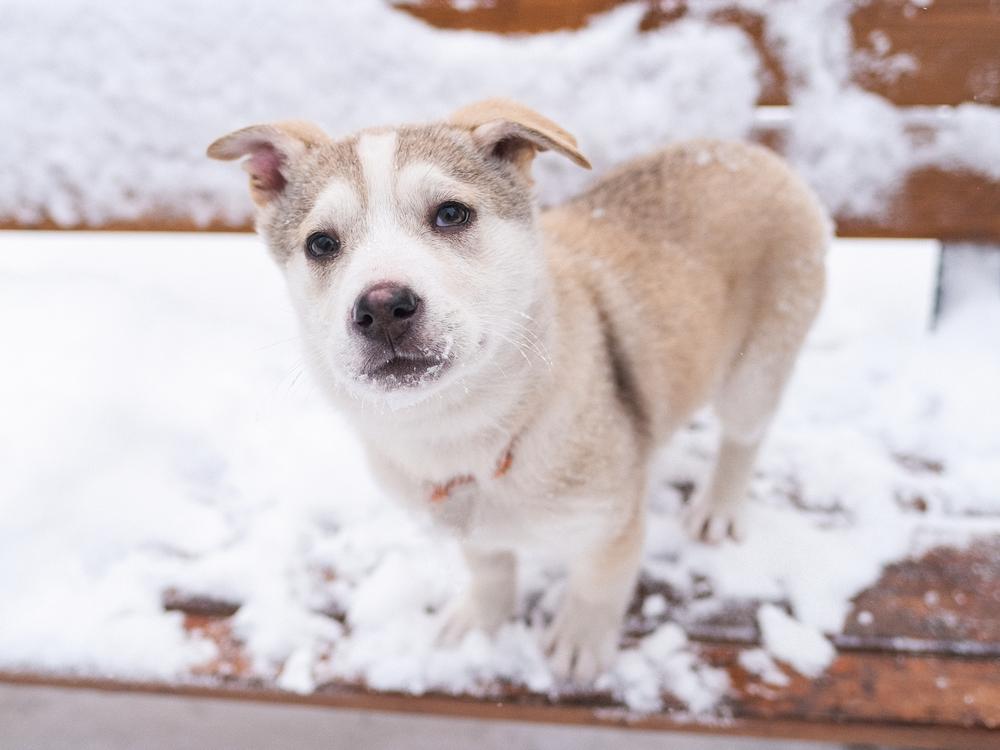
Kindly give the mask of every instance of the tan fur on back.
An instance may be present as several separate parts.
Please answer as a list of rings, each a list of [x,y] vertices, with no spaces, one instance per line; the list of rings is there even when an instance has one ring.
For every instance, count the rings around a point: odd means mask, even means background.
[[[821,302],[824,279],[823,259],[830,232],[829,224],[814,197],[778,157],[756,145],[696,140],[672,147],[617,168],[583,195],[543,214],[553,272],[565,296],[587,295],[595,310],[603,310],[622,345],[642,403],[636,404],[648,418],[654,441],[663,439],[709,399],[735,360],[744,354],[743,347],[761,317],[790,317],[792,327],[807,327]],[[770,343],[775,349],[798,348],[801,335],[788,340],[775,337]],[[570,330],[588,327],[568,319],[563,324]]]

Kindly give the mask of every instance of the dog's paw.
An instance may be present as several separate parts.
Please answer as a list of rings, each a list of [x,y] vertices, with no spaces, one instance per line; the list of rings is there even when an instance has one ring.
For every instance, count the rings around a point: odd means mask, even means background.
[[[442,613],[441,624],[436,641],[438,646],[444,648],[453,648],[459,646],[470,632],[479,631],[492,636],[511,614],[506,608],[495,606],[484,606],[476,599],[467,593],[455,599]]]
[[[693,498],[684,518],[684,524],[687,531],[692,538],[715,545],[727,539],[740,542],[744,537],[742,518],[739,505],[715,502],[711,497],[705,494],[698,494]]]
[[[616,654],[620,625],[620,618],[613,608],[604,603],[589,603],[570,595],[565,599],[556,616],[543,637],[543,647],[549,659],[550,665],[557,678],[581,684],[590,684],[612,665]]]

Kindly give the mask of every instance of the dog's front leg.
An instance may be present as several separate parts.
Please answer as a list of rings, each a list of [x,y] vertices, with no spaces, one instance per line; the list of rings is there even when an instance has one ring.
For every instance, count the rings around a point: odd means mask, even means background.
[[[478,630],[491,634],[513,615],[516,599],[516,559],[513,553],[504,551],[484,551],[466,544],[462,548],[470,573],[470,581],[465,591],[445,610],[442,627],[438,640],[439,644],[446,647],[458,645],[469,631]]]
[[[545,636],[544,645],[554,672],[560,678],[582,683],[590,683],[613,663],[616,654],[623,618],[632,595],[640,564],[643,546],[644,510],[642,502],[635,502],[629,521],[616,533],[571,562],[567,589],[558,611]]]

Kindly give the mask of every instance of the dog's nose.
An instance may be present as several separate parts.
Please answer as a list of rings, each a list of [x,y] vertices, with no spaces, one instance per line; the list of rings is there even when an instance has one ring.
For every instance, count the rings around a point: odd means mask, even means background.
[[[410,288],[391,282],[384,282],[371,287],[362,293],[355,302],[352,313],[352,319],[357,329],[366,336],[373,338],[387,336],[394,341],[403,335],[410,326],[420,304],[420,299]]]

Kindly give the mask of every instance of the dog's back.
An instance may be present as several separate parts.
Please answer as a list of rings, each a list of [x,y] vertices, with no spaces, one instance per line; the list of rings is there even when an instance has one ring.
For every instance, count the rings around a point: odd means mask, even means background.
[[[814,195],[778,156],[753,144],[701,140],[675,145],[617,168],[580,197],[545,213],[543,221],[554,241],[549,250],[559,278],[570,278],[598,295],[631,362],[656,434],[666,435],[700,405],[715,395],[723,395],[734,371],[745,367],[746,359],[793,358],[821,302],[824,279],[823,259],[831,226]],[[762,392],[781,388],[772,383],[760,383]],[[770,400],[765,392],[755,397]]]

